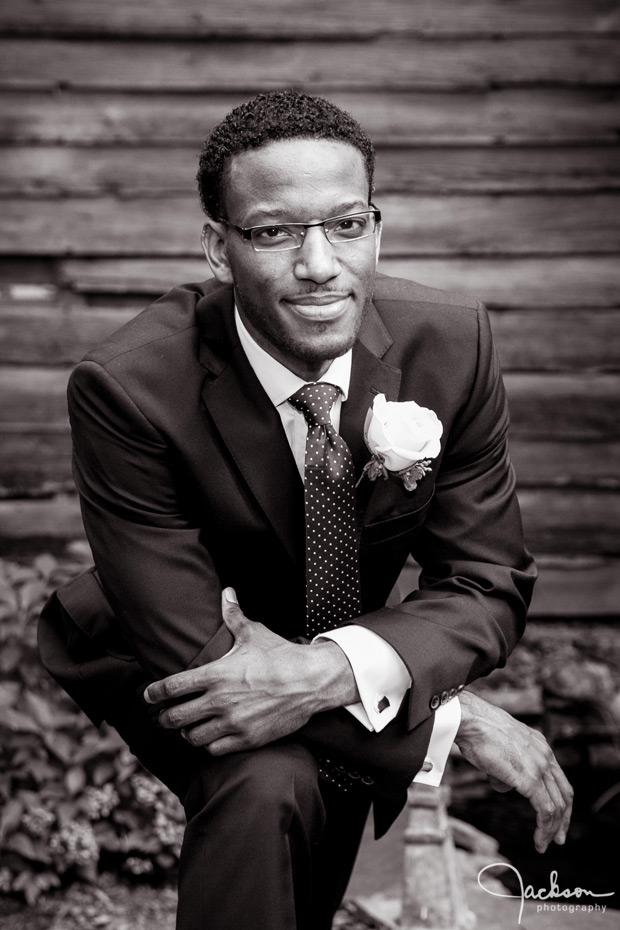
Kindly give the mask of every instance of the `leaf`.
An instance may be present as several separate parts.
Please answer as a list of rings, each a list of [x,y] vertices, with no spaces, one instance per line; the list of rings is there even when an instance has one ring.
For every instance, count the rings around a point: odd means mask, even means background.
[[[36,578],[25,583],[21,588],[19,592],[19,601],[23,610],[27,611],[41,602],[47,593],[47,588],[44,582]]]
[[[95,785],[100,786],[113,780],[116,773],[114,765],[110,762],[106,760],[97,764],[94,769],[92,775],[92,779]]]
[[[7,675],[15,670],[21,662],[23,649],[16,642],[11,642],[0,649],[0,672]]]
[[[39,728],[35,722],[30,717],[23,713],[12,708],[9,708],[4,711],[2,722],[3,725],[13,732],[24,733],[39,733]]]
[[[72,766],[66,773],[64,779],[64,783],[69,793],[74,796],[83,790],[86,785],[87,778],[84,769],[79,766]]]
[[[16,832],[9,837],[5,843],[5,848],[17,853],[26,859],[33,860],[37,860],[37,854],[35,846],[31,838],[22,832]]]
[[[58,561],[49,553],[43,553],[35,558],[33,562],[34,567],[42,577],[47,580],[58,567]]]
[[[20,822],[23,810],[23,804],[21,800],[17,799],[10,799],[4,807],[0,816],[0,841],[9,833],[16,829]]]
[[[13,706],[16,702],[20,692],[20,686],[18,682],[12,682],[6,681],[4,682],[0,682],[0,712],[3,712],[5,708]],[[2,655],[2,651],[0,651],[0,655]]]
[[[27,709],[43,730],[54,730],[57,725],[57,721],[54,709],[49,701],[31,691],[25,691],[23,697]]]

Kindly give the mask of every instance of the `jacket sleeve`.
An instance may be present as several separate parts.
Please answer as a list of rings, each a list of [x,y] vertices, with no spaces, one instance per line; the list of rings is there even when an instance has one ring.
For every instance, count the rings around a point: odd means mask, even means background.
[[[450,427],[431,502],[423,526],[412,541],[411,552],[421,567],[418,590],[411,593],[399,607],[380,609],[355,620],[373,629],[390,642],[408,667],[413,681],[409,703],[409,727],[414,727],[431,714],[438,701],[453,697],[458,689],[502,665],[522,634],[536,574],[533,561],[524,544],[521,518],[515,491],[515,479],[508,452],[507,432],[509,422],[506,398],[486,311],[478,310],[478,343],[477,362],[471,387]]]
[[[209,553],[201,541],[201,526],[191,520],[191,509],[182,499],[183,489],[172,479],[174,464],[169,446],[114,377],[100,364],[85,360],[75,370],[69,382],[68,400],[74,447],[73,466],[85,527],[103,588],[124,635],[143,667],[156,679],[221,657],[232,645],[232,637],[221,619],[220,583]]]

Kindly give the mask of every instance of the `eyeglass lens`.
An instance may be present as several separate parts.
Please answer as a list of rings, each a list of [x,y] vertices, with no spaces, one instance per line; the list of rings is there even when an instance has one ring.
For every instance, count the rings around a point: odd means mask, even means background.
[[[306,224],[287,224],[252,228],[251,237],[253,246],[257,251],[287,250],[301,247],[306,231]],[[327,239],[332,243],[339,243],[364,238],[373,234],[376,227],[376,218],[373,212],[362,213],[329,219],[318,225],[322,225]]]

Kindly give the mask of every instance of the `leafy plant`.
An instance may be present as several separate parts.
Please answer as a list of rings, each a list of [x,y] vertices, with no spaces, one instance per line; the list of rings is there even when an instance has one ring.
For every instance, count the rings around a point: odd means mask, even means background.
[[[36,620],[50,591],[83,569],[86,556],[78,547],[73,557],[60,561],[48,554],[41,555],[28,566],[0,559],[0,893],[22,895],[31,905],[45,891],[77,878],[93,882],[101,869],[121,871],[137,877],[160,875],[177,865],[184,824],[183,810],[175,797],[143,769],[114,730],[104,727],[98,731],[41,667],[36,648]]]

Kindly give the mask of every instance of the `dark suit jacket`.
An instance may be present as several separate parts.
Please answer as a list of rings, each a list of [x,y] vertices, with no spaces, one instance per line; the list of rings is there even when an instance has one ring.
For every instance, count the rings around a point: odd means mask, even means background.
[[[40,638],[43,661],[97,723],[125,689],[221,657],[232,644],[220,615],[220,587],[233,585],[245,614],[290,639],[304,633],[304,517],[303,486],[279,418],[248,363],[235,331],[232,288],[211,281],[173,289],[87,356],[74,371],[69,386],[69,405],[74,441],[74,471],[85,523],[105,597],[91,573],[64,590],[43,615]],[[374,300],[354,347],[349,399],[342,407],[340,432],[351,449],[358,477],[370,456],[363,439],[364,420],[377,392],[394,401],[412,400],[435,411],[444,425],[441,454],[412,493],[395,477],[373,483],[365,476],[358,487],[363,615],[356,620],[388,640],[408,665],[414,684],[398,718],[380,734],[369,734],[343,710],[317,716],[301,732],[302,737],[377,776],[377,792],[400,797],[425,756],[435,704],[454,695],[457,688],[501,665],[521,634],[534,578],[532,561],[524,547],[506,440],[508,421],[504,392],[485,311],[471,301],[398,279],[378,275]],[[409,553],[423,566],[419,587],[400,607],[384,605]]]

